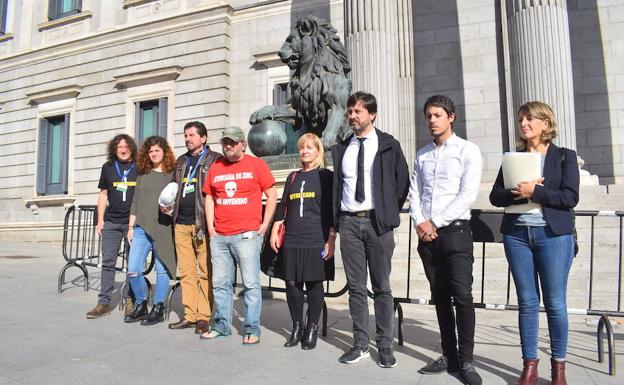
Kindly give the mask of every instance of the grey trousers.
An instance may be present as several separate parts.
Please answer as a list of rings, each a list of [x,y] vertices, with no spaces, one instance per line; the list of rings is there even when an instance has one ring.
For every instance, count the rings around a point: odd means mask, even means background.
[[[374,295],[374,303],[376,326],[376,338],[377,348],[393,348],[394,304],[390,284],[391,260],[394,248],[394,236],[392,231],[379,236],[374,229],[370,218],[340,215],[339,220],[340,244],[343,263],[349,289],[349,308],[353,323],[354,345],[366,350],[369,343],[368,324],[369,318],[367,288],[367,266]]]
[[[125,243],[127,251],[129,247],[126,237],[128,227],[127,223],[123,224],[117,224],[109,221],[105,221],[102,233],[102,258],[101,289],[98,298],[98,304],[110,304],[115,282],[115,267],[121,245],[122,239]],[[130,297],[130,292],[129,285],[125,285],[125,289],[123,295],[125,297]]]

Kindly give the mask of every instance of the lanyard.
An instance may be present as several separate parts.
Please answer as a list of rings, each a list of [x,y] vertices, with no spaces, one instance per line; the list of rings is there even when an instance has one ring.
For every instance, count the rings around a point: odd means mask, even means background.
[[[130,168],[129,168],[123,172],[123,176],[122,174],[119,167],[119,162],[116,160],[114,163],[116,170],[117,173],[122,182],[126,182],[129,174],[132,170],[134,167],[134,160],[131,164]]]
[[[122,174],[119,167],[119,163],[116,159],[115,164],[116,171],[123,184],[123,186],[119,186],[118,189],[123,189],[122,192],[122,201],[126,202],[126,192],[128,187],[125,183],[127,182],[127,177],[134,167],[134,160],[131,164],[130,168],[129,168],[123,172],[123,176]]]
[[[195,165],[195,167],[191,166],[190,165],[192,158],[193,157],[188,157],[187,160],[187,180],[186,184],[192,184],[192,180],[197,170],[202,159],[205,155],[207,151],[207,148],[203,148],[205,149],[201,152],[200,156]]]

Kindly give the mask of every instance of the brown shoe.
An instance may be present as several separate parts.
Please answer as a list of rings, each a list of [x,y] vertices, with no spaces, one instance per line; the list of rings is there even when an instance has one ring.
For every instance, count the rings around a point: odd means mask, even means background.
[[[551,359],[551,373],[552,385],[567,385],[566,377],[565,372],[565,361],[558,361],[552,358]]]
[[[125,299],[124,312],[124,317],[125,317],[132,313],[132,312],[134,308],[134,303],[133,299],[129,297]]]
[[[523,371],[520,378],[518,380],[515,385],[536,385],[538,381],[538,367],[539,359],[523,359]]]
[[[184,318],[182,318],[179,322],[175,323],[170,323],[168,326],[169,329],[176,330],[190,328],[194,327],[196,323],[194,322],[189,321]]]
[[[209,321],[205,320],[197,320],[197,322],[195,328],[195,334],[203,334],[209,331],[210,331]]]
[[[111,314],[112,309],[109,305],[103,304],[97,304],[91,311],[87,312],[86,317],[88,319],[95,319],[103,317]]]

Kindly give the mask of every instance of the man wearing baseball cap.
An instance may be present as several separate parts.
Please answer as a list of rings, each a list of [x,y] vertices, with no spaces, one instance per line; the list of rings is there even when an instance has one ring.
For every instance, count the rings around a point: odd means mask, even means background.
[[[247,145],[244,132],[239,127],[229,127],[224,130],[221,140],[224,157],[215,161],[208,172],[202,191],[206,194],[205,205],[207,228],[210,240],[213,274],[213,290],[215,303],[214,324],[212,331],[202,334],[201,339],[214,339],[230,336],[231,330],[233,292],[232,279],[237,264],[239,266],[244,288],[245,312],[243,345],[258,344],[260,337],[261,289],[259,280],[260,264],[259,259],[262,242],[275,210],[277,199],[275,180],[267,164],[261,159],[245,154]],[[262,212],[262,194],[267,198],[264,214]]]

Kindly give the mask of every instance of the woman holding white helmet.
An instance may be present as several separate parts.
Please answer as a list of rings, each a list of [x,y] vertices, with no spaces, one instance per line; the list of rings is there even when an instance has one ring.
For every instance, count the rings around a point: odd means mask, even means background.
[[[173,170],[175,166],[175,157],[165,138],[157,136],[151,136],[146,139],[142,145],[137,159],[137,163],[140,174],[137,179],[137,184],[130,212],[128,239],[131,243],[128,265],[128,278],[135,296],[135,306],[132,312],[124,318],[124,322],[131,323],[141,321],[141,325],[151,325],[164,321],[164,301],[168,292],[170,279],[176,271],[176,263],[171,224],[171,217],[161,212],[159,206],[159,198],[163,189],[171,180]],[[151,250],[155,268],[156,278],[152,301],[154,305],[148,315],[148,294],[147,285],[142,273],[148,255]]]

